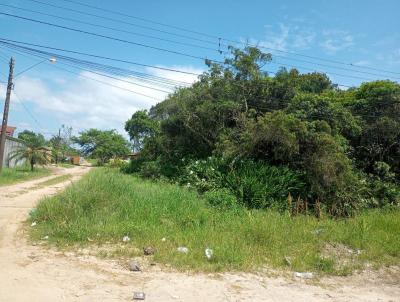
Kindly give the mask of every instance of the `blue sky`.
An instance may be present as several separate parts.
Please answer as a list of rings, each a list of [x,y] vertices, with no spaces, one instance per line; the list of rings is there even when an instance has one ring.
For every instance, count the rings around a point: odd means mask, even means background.
[[[281,66],[296,66],[301,72],[326,71],[334,82],[348,86],[357,85],[366,80],[390,78],[399,82],[400,74],[391,73],[359,68],[363,73],[347,70],[353,67],[289,54],[290,52],[394,72],[400,72],[400,20],[399,16],[400,2],[395,0],[377,1],[372,0],[342,1],[195,1],[139,1],[119,0],[111,1],[77,0],[82,3],[90,4],[171,25],[237,41],[248,41],[268,48],[275,56],[273,62],[265,68],[274,72]],[[104,129],[114,128],[123,133],[123,124],[135,110],[148,108],[158,101],[116,87],[132,90],[160,99],[166,97],[165,93],[98,76],[82,71],[77,71],[82,77],[64,71],[58,68],[64,65],[43,63],[15,79],[15,92],[13,96],[9,124],[17,126],[18,130],[29,129],[42,132],[49,136],[56,131],[61,124],[71,125],[77,132],[88,127],[98,127]],[[197,73],[201,73],[205,67],[201,60],[67,31],[9,17],[4,15],[0,17],[1,38],[57,47]],[[118,28],[124,30],[218,49],[218,39],[211,38],[100,11],[61,0],[39,0],[49,3],[121,20],[127,22],[210,41],[205,43],[133,26],[78,14],[27,0],[0,0],[0,4],[4,4]],[[176,44],[66,21],[0,5],[0,11],[95,32],[157,47],[218,60],[223,58],[217,51]],[[27,57],[0,47],[0,81],[4,82],[8,70],[6,59],[12,55],[16,57],[16,74],[41,60],[37,58]],[[120,63],[89,59],[127,69],[187,82],[194,82],[195,76],[139,67]],[[86,77],[106,82],[114,86],[107,86]],[[0,87],[0,94],[5,96],[5,88],[3,83]]]

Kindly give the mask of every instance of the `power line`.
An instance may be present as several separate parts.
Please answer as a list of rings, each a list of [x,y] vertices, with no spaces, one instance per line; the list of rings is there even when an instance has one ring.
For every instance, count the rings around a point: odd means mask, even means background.
[[[161,99],[151,96],[132,90],[105,82],[88,76],[83,75],[80,73],[74,72],[65,68],[63,68],[59,66],[53,66],[55,67],[65,71],[83,78],[91,80],[105,85],[123,90],[142,96],[148,98],[158,101],[163,101],[163,99]]]
[[[129,73],[130,71],[125,70],[106,65],[95,63],[88,61],[84,61],[73,58],[62,56],[58,54],[43,51],[14,44],[7,42],[3,42],[0,37],[0,44],[5,44],[6,47],[10,47],[14,49],[16,48],[22,48],[21,52],[22,51],[30,53],[32,55],[37,56],[39,55],[34,53],[40,53],[39,58],[45,58],[51,56],[66,60],[71,62],[74,64],[82,65],[88,67],[92,69],[94,68],[97,70],[102,70],[112,74],[121,75],[118,71],[127,72]],[[344,84],[338,84],[340,86],[349,88],[352,87]],[[262,70],[272,74],[276,74],[275,72],[268,70]],[[193,83],[185,83],[190,85]],[[80,67],[80,69],[86,69],[81,67]],[[160,85],[159,82],[156,84]],[[76,68],[78,67],[73,67]]]
[[[95,58],[113,61],[123,63],[139,66],[166,71],[185,74],[190,75],[194,75],[198,76],[202,75],[200,73],[196,73],[179,70],[175,69],[162,67],[153,65],[146,64],[125,60],[103,56],[92,54],[77,51],[69,50],[53,47],[37,44],[35,44],[8,39],[0,38],[0,40],[32,46],[37,47],[54,50],[70,53],[82,55]]]
[[[288,64],[281,63],[275,62],[277,63],[271,62],[273,64],[284,66],[292,68],[298,68],[302,69],[320,73],[326,73],[331,75],[335,75],[337,76],[351,78],[368,81],[372,81],[376,79],[369,78],[365,78],[356,76],[339,74],[334,72],[327,72],[315,70],[315,69],[303,66],[296,66]]]
[[[357,79],[367,81],[374,80],[374,79],[356,76],[332,72],[324,72],[332,75],[339,76],[341,77]],[[296,66],[288,64],[271,62],[272,64],[276,64],[282,66],[286,66],[294,68],[299,68],[312,71],[319,72],[323,72],[325,71],[318,71],[312,68],[307,67],[303,66]],[[57,54],[53,53],[45,52],[33,49],[34,48],[30,48],[24,47],[27,49],[37,52],[45,53],[49,56],[53,56],[63,58],[67,58],[67,60],[71,60],[71,58],[65,57],[63,57]],[[0,43],[3,43],[23,48],[23,46],[18,45],[7,42],[3,42],[4,39],[0,39]],[[86,61],[82,61],[87,64],[88,63],[93,65],[94,63]],[[77,52],[73,52],[75,53],[83,54],[84,53]],[[74,59],[73,59],[75,62],[80,60]],[[186,84],[192,84],[190,83],[183,83]],[[72,52],[73,51],[66,51],[68,52]],[[83,62],[81,61],[80,61],[81,64]],[[25,44],[27,43],[22,43]],[[50,47],[45,47],[48,48]]]
[[[219,50],[212,48],[194,44],[176,41],[171,40],[149,35],[133,32],[111,27],[101,25],[70,18],[63,17],[51,14],[41,12],[33,10],[23,8],[11,5],[3,4],[0,3],[0,7],[1,6],[17,9],[42,15],[52,17],[63,20],[70,21],[93,26],[101,28],[107,29],[118,32],[126,33],[150,38],[162,41],[183,45],[200,48],[222,53],[228,53],[225,51],[223,52]],[[365,71],[361,71],[337,66],[333,66],[305,60],[292,58],[278,55],[275,54],[274,56],[286,60],[291,60],[324,67],[338,69],[351,72],[366,74],[377,76],[383,76],[385,75],[373,73]],[[306,69],[311,70],[313,69],[305,67],[298,67]],[[400,79],[400,78],[390,77],[396,79]],[[352,77],[355,78],[360,78],[358,77]]]
[[[134,19],[146,22],[171,28],[190,33],[210,37],[208,38],[219,39],[219,37],[213,35],[200,32],[168,24],[159,22],[144,18],[131,15],[111,10],[103,8],[101,8],[91,5],[71,0],[60,0],[62,1],[72,3],[86,7],[105,12]]]
[[[35,0],[25,0],[27,1],[34,2],[39,4],[56,8],[76,13],[83,15],[94,17],[118,23],[132,26],[148,30],[162,33],[179,37],[194,40],[205,43],[216,45],[216,44],[217,43],[206,40],[198,38],[194,38],[190,36],[174,33],[163,30],[153,28],[153,27],[146,26],[128,22],[118,19],[108,17],[94,14],[66,7],[56,5],[41,1]]]
[[[152,20],[116,11],[87,4],[72,0],[59,0],[62,1],[72,3],[82,6],[91,8],[100,11],[107,12],[112,14],[126,17],[143,21],[150,23],[159,25],[175,29],[186,32],[203,36],[209,38],[215,39],[220,42],[221,40],[226,42],[248,46],[254,46],[260,48],[274,51],[291,55],[299,56],[311,59],[328,62],[336,64],[350,66],[354,68],[364,69],[377,71],[394,74],[400,74],[400,72],[395,72],[383,69],[365,66],[361,66],[356,64],[337,60],[328,59],[316,56],[312,56],[290,51],[285,51],[280,49],[257,45],[250,45],[241,41],[225,38],[220,36],[214,35],[177,26],[159,22]],[[36,0],[27,0],[45,5],[48,5],[62,9],[65,9],[83,14],[92,15],[81,11],[74,10],[69,8],[52,5],[48,3]],[[204,43],[210,43],[215,45],[215,42],[204,40],[200,40]],[[99,18],[110,19],[103,16],[93,15]],[[189,38],[195,40],[199,39],[191,37],[185,36],[185,38]],[[227,44],[221,43],[219,44],[223,46],[228,46]],[[122,21],[113,19],[113,21],[122,22]],[[163,32],[166,33],[171,34],[173,33],[167,32]],[[154,30],[154,27],[149,29]]]
[[[122,72],[127,75],[142,78],[140,77],[146,78],[150,78],[156,81],[164,82],[168,82],[168,84],[178,85],[182,84],[186,84],[190,85],[192,83],[172,79],[143,73],[131,70],[123,69],[107,65],[92,62],[65,56],[57,53],[49,52],[44,51],[23,46],[6,42],[2,42],[0,38],[0,45],[12,49],[18,49],[25,52],[35,53],[48,56],[45,58],[51,57],[55,57],[59,59],[63,59],[74,63],[78,63],[86,65],[88,64],[98,66],[104,68],[111,68]]]
[[[288,57],[278,55],[274,54],[273,57],[277,57],[282,59],[285,60],[290,60],[292,61],[305,63],[313,65],[336,69],[350,72],[364,74],[377,76],[382,77],[386,77],[386,75],[369,72],[365,71],[361,71],[343,67],[329,65],[321,63],[315,62],[310,61],[301,59],[296,59]],[[390,76],[390,78],[395,79],[400,79],[399,77],[396,77]],[[276,63],[278,63],[283,64],[283,63],[277,61]]]
[[[116,77],[111,76],[110,74],[118,76],[131,76],[123,74],[118,72],[119,69],[114,70],[115,68],[111,66],[104,65],[99,65],[99,66],[95,63],[88,62],[87,64],[83,64],[79,62],[75,62],[72,58],[68,60],[71,64],[60,62],[60,57],[58,57],[60,63],[75,68],[105,77],[114,79],[119,81],[124,82],[154,90],[166,93],[172,93],[172,91],[168,91],[157,88],[153,86],[146,86],[136,82],[132,82],[125,79],[121,79]],[[164,86],[171,90],[175,89],[180,84],[175,84],[167,82],[163,82],[159,80],[154,80],[143,78],[139,78],[140,82],[147,82],[153,85],[160,86]],[[45,55],[41,53],[37,54],[30,52],[31,51],[18,50],[17,52],[22,53],[19,51],[22,51],[39,58],[44,59],[48,58],[49,55]],[[106,74],[94,71],[92,69],[96,70],[105,71]],[[85,66],[87,67],[81,67],[81,65]],[[55,56],[52,53],[51,56]],[[125,71],[121,69],[121,70],[121,72]],[[173,84],[173,87],[169,86]]]
[[[19,98],[14,89],[12,92],[13,95],[16,99],[19,104],[21,104],[24,109],[28,114],[33,121],[40,127],[38,128],[42,128],[42,127],[39,122],[34,116],[32,113],[24,103],[21,98]],[[2,82],[0,82],[0,83],[4,83]],[[5,81],[4,84],[6,84]]]
[[[21,98],[20,99],[14,90],[13,93],[13,94],[17,100],[22,106],[24,109],[32,119],[38,126],[41,129],[43,129],[42,125],[39,122],[27,107],[24,103]]]
[[[84,78],[103,84],[108,86],[120,89],[126,91],[145,97],[158,101],[163,101],[163,100],[158,98],[129,89],[116,85],[96,79],[93,78],[85,75],[80,74],[82,73],[75,72],[59,66],[57,65],[51,65],[54,67],[60,69],[64,71],[78,76]]]
[[[72,31],[81,33],[94,36],[126,43],[140,46],[157,50],[176,54],[184,56],[203,60],[207,60],[207,58],[197,56],[186,53],[179,52],[149,45],[135,42],[110,36],[95,33],[87,31],[60,25],[55,24],[44,21],[28,18],[21,16],[0,12],[0,14],[24,20],[42,24],[59,28]],[[370,81],[374,79],[368,79],[354,76],[350,76],[331,72],[330,73],[338,76],[345,77],[353,78]],[[223,64],[224,62],[213,60],[209,60],[211,61]],[[310,70],[315,70],[305,67],[299,67]],[[295,68],[296,66],[291,65]]]
[[[66,21],[70,21],[78,23],[92,26],[100,28],[107,29],[112,31],[124,33],[132,35],[144,37],[153,39],[181,45],[187,46],[209,50],[222,54],[223,52],[217,49],[200,45],[172,40],[158,37],[156,36],[140,33],[125,30],[113,27],[106,26],[99,24],[84,21],[71,18],[63,17],[57,15],[45,13],[34,10],[19,7],[11,5],[3,4],[0,3],[0,6],[2,6],[20,10],[51,17]]]
[[[214,60],[199,56],[193,55],[187,53],[171,50],[150,45],[135,42],[106,35],[96,33],[66,26],[59,25],[52,23],[40,20],[25,17],[17,15],[7,13],[3,12],[0,12],[0,15],[8,16],[11,17],[40,24],[49,26],[59,28],[66,30],[71,31],[102,38],[116,41],[137,46],[174,54],[201,60],[208,60],[213,62],[224,63],[220,61]]]

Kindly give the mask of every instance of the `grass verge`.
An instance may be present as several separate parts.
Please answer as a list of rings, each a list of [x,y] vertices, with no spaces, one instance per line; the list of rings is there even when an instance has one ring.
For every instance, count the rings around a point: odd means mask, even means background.
[[[33,171],[30,170],[30,167],[28,167],[22,166],[24,167],[12,168],[5,168],[0,174],[0,186],[10,185],[13,184],[38,178],[50,175],[51,171],[47,169],[43,168],[37,168]]]
[[[398,265],[400,258],[400,211],[369,211],[347,220],[316,219],[312,217],[301,216],[293,218],[273,211],[249,210],[222,211],[210,208],[197,193],[175,185],[146,181],[109,169],[101,168],[92,171],[79,182],[71,186],[64,192],[54,197],[44,199],[31,214],[31,221],[37,221],[37,226],[31,229],[31,236],[36,240],[49,235],[49,242],[58,246],[114,243],[119,247],[123,236],[128,235],[131,239],[120,252],[123,256],[142,255],[141,247],[152,246],[156,249],[154,261],[171,264],[178,269],[188,269],[196,271],[231,271],[236,270],[251,271],[264,266],[276,268],[286,267],[296,271],[312,271],[330,274],[346,274],[368,263],[378,268],[385,265]],[[215,251],[212,260],[207,260],[203,253],[207,246]],[[185,254],[176,252],[179,246],[189,247],[189,253]]]
[[[61,175],[50,179],[39,183],[36,186],[36,188],[40,188],[44,187],[58,184],[70,179],[73,176],[69,174],[64,174],[66,175]]]
[[[67,169],[76,167],[77,166],[70,163],[59,163],[56,165],[63,168],[67,168]]]

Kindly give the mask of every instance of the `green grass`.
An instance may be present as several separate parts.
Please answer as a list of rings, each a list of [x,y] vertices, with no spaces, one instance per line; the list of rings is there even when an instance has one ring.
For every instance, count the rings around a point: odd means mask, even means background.
[[[35,186],[38,188],[54,185],[64,182],[72,177],[72,175],[68,174],[64,175],[61,175],[50,179],[39,183]]]
[[[38,178],[50,175],[51,173],[48,169],[42,168],[37,168],[32,172],[29,167],[28,167],[22,166],[24,167],[12,168],[5,168],[0,174],[0,186],[10,185],[13,184]]]
[[[378,267],[386,265],[398,265],[400,261],[400,211],[369,211],[347,220],[316,219],[312,217],[301,216],[293,218],[286,215],[271,211],[252,210],[221,211],[209,207],[197,193],[175,185],[146,181],[127,175],[122,174],[116,170],[101,168],[92,171],[79,182],[71,186],[64,192],[57,196],[45,199],[41,202],[31,216],[31,221],[38,221],[37,227],[31,229],[31,235],[36,241],[48,234],[50,243],[61,247],[79,245],[100,245],[104,243],[114,242],[118,256],[142,255],[141,248],[145,246],[152,246],[157,249],[153,260],[159,263],[170,264],[178,269],[200,271],[231,271],[236,270],[251,271],[266,266],[274,268],[286,268],[296,271],[312,271],[330,274],[346,274],[368,263]],[[215,257],[210,261],[205,258],[204,250],[207,246],[214,250]],[[186,246],[190,250],[188,254],[181,254],[175,251],[180,246]],[[131,241],[121,247],[122,236],[130,236]],[[348,253],[348,249],[361,250],[361,255]],[[164,243],[162,237],[167,239]]]
[[[57,166],[65,168],[73,168],[77,166],[70,163],[58,163]]]

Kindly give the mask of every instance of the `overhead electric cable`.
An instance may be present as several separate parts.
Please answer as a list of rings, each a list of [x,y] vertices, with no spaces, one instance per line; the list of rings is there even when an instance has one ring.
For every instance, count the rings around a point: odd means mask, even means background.
[[[350,66],[354,68],[365,69],[377,71],[394,74],[400,74],[400,72],[396,72],[388,70],[366,66],[357,65],[357,64],[314,56],[303,54],[297,52],[281,50],[282,49],[273,48],[260,45],[253,45],[244,42],[222,37],[223,36],[214,35],[177,26],[159,22],[152,20],[108,9],[71,0],[59,0],[62,1],[72,3],[82,6],[88,7],[99,11],[111,13],[117,15],[135,19],[150,23],[159,25],[202,36],[209,38],[215,39],[215,41],[201,40],[200,39],[188,36],[183,37],[215,45],[217,40],[221,46],[229,46],[228,44],[220,43],[220,41],[225,41],[231,43],[247,46],[254,46],[260,48],[274,51],[291,55],[305,57],[310,59],[328,62],[336,64]],[[77,13],[95,16],[96,17],[106,19],[110,19],[116,22],[123,22],[123,21],[110,18],[103,16],[95,15],[65,7],[59,6],[45,2],[36,0],[26,0],[28,1],[35,2],[43,5],[52,6],[61,9],[73,11]],[[164,33],[173,34],[179,36],[179,34],[164,31]],[[151,30],[156,30],[153,28],[147,28]]]
[[[25,0],[27,1],[34,2],[39,4],[56,8],[76,13],[83,15],[89,16],[118,23],[132,26],[148,30],[162,33],[179,37],[198,41],[214,45],[216,45],[216,42],[214,42],[198,38],[194,38],[190,36],[174,33],[163,30],[158,29],[151,27],[124,21],[120,19],[117,19],[99,15],[86,12],[61,6],[56,5],[41,1],[35,0]]]
[[[58,28],[66,30],[80,33],[97,37],[117,41],[123,43],[129,44],[146,48],[155,50],[174,54],[201,60],[208,60],[213,62],[224,63],[220,61],[211,59],[182,52],[172,50],[145,44],[127,40],[102,34],[100,34],[88,31],[70,27],[66,26],[58,25],[53,23],[35,19],[21,16],[7,13],[3,12],[0,12],[0,15],[8,16],[11,17],[40,24]]]
[[[202,49],[209,50],[220,53],[225,53],[220,50],[213,48],[195,44],[184,42],[167,39],[151,35],[140,33],[125,30],[117,28],[89,22],[84,21],[75,19],[42,12],[34,10],[18,7],[13,5],[3,4],[0,3],[0,6],[2,6],[20,10],[37,14],[54,18],[66,21],[70,21],[78,23],[92,26],[117,32],[138,36],[144,37],[171,43],[181,45],[193,47]]]
[[[185,74],[192,75],[197,75],[197,76],[201,75],[200,73],[196,73],[185,71],[169,68],[146,64],[125,60],[114,58],[103,56],[92,54],[76,51],[59,48],[43,45],[30,43],[19,41],[1,38],[0,39],[1,40],[14,43],[16,43],[31,46],[54,50],[70,53],[82,55],[101,59],[107,60],[124,63],[155,69],[166,71],[168,71]]]
[[[163,101],[163,100],[158,98],[141,93],[133,90],[118,86],[119,85],[114,85],[110,83],[106,82],[84,75],[80,74],[80,73],[69,70],[65,68],[61,67],[57,65],[51,65],[54,67],[58,69],[60,69],[66,72],[77,75],[77,76],[91,80],[108,86],[120,89],[126,91],[152,99],[158,101]]]
[[[2,46],[13,49],[17,49],[31,53],[38,53],[46,56],[43,58],[54,57],[75,63],[81,65],[92,67],[112,73],[118,72],[118,75],[127,75],[139,78],[143,78],[152,81],[175,86],[186,85],[191,85],[192,83],[176,80],[171,79],[163,77],[146,74],[116,67],[73,58],[54,53],[34,49],[6,42],[0,41],[0,45],[4,45]]]

